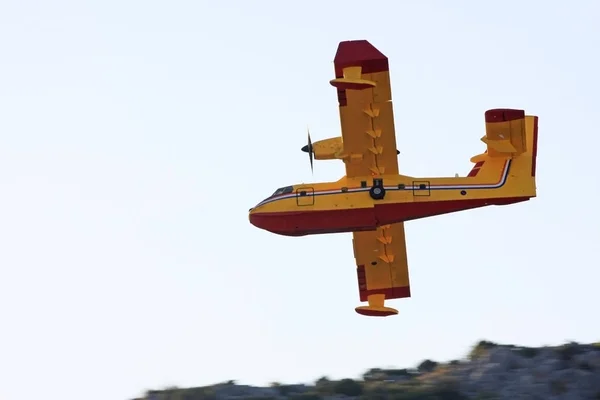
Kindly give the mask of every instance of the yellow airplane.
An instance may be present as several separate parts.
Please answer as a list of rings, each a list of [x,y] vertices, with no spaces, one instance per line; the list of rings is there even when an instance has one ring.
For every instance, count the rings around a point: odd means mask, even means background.
[[[522,109],[493,109],[485,112],[486,135],[481,139],[487,146],[485,152],[472,158],[473,166],[467,177],[415,177],[399,174],[388,61],[387,57],[365,40],[340,42],[334,61],[336,79],[329,81],[337,90],[342,136],[311,143],[309,134],[308,143],[302,150],[308,152],[312,168],[313,160],[338,159],[345,163],[346,175],[336,182],[301,184],[282,187],[249,211],[249,220],[254,226],[277,234],[291,236],[347,232],[352,232],[360,301],[369,303],[354,309],[360,314],[370,316],[386,316],[398,314],[396,309],[384,306],[385,300],[411,297],[404,229],[405,221],[492,205],[506,205],[528,200],[536,196],[536,168],[538,117],[526,115]]]

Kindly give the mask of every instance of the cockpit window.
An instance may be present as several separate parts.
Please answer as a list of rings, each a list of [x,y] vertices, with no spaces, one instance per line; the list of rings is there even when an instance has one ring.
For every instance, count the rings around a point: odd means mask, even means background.
[[[278,189],[273,193],[272,197],[275,196],[291,193],[293,192],[293,186],[287,186]]]

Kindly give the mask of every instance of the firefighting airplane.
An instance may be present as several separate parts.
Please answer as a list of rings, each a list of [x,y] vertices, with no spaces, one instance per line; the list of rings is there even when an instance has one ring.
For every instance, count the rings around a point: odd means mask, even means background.
[[[356,261],[360,302],[369,302],[355,309],[359,314],[370,316],[386,316],[398,314],[396,309],[384,305],[385,300],[411,297],[404,229],[405,221],[492,205],[506,205],[528,200],[536,196],[536,168],[538,117],[526,115],[522,109],[493,109],[485,112],[486,135],[481,139],[487,146],[486,151],[470,159],[474,165],[467,177],[428,177],[420,178],[399,174],[388,61],[387,57],[365,40],[341,42],[334,59],[335,78],[329,82],[337,89],[342,136],[311,143],[310,138],[303,150],[309,153],[311,165],[314,160],[339,159],[345,163],[346,175],[336,182],[301,184],[282,187],[249,211],[249,220],[255,226],[279,235],[296,236],[331,233],[352,232],[354,253]]]

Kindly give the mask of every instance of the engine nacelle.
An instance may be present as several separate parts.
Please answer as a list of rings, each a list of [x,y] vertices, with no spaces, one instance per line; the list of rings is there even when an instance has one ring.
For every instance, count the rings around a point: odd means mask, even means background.
[[[343,146],[342,137],[335,137],[331,138],[322,140],[315,142],[312,144],[314,156],[315,159],[318,160],[341,159],[342,155]]]

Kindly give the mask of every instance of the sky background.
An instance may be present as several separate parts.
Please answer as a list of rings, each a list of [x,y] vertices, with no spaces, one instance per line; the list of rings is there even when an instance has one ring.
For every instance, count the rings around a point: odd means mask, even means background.
[[[5,1],[0,4],[0,399],[125,400],[168,385],[197,386],[232,379],[249,384],[309,382],[321,377],[357,377],[370,367],[410,367],[427,358],[443,361],[461,357],[480,339],[528,345],[600,341],[598,249],[600,241],[598,157],[599,137],[600,3],[592,1],[556,2],[407,1],[403,2],[315,1],[291,2],[261,1],[109,1]],[[303,147],[308,124],[314,141],[340,135],[336,93],[328,83],[333,77],[333,59],[339,40],[367,39],[389,57],[401,172],[415,176],[464,176],[472,166],[468,158],[483,151],[484,111],[496,107],[520,108],[539,116],[538,199],[510,206],[487,208],[406,223],[406,231],[413,298],[389,303],[401,312],[396,318],[363,318],[353,311],[359,303],[351,234],[290,238],[271,234],[249,225],[247,210],[281,186],[303,182],[336,180],[345,173],[340,161],[317,161],[313,176]]]

